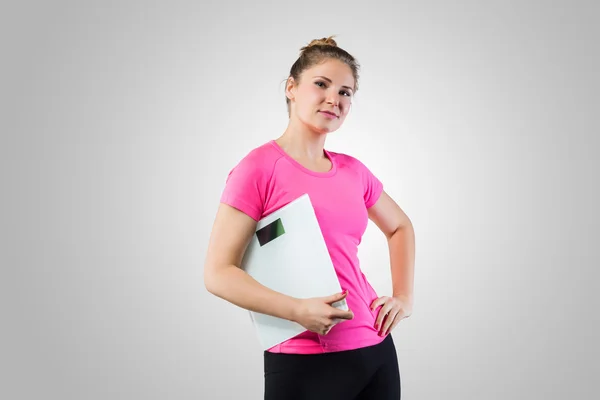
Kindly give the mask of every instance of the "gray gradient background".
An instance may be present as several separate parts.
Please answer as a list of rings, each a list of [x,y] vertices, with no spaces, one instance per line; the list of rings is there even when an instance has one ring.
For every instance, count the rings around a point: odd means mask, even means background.
[[[599,6],[592,1],[432,1],[383,3],[267,2],[263,4],[225,1],[208,5],[197,2],[22,2],[0,6],[1,74],[1,282],[0,399],[262,399],[262,355],[246,312],[206,293],[202,279],[204,255],[218,201],[228,170],[252,148],[280,135],[287,122],[282,83],[301,46],[314,38],[337,34],[339,43],[362,62],[361,86],[346,124],[327,139],[327,148],[356,155],[374,171],[414,223],[417,239],[415,312],[392,332],[398,349],[404,399],[589,399],[598,397],[598,288],[599,123]],[[379,294],[388,294],[391,286],[385,238],[370,224],[360,249],[362,267]]]

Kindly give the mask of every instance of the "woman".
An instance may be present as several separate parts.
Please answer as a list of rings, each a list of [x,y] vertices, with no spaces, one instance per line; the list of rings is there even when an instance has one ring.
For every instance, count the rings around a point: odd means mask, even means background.
[[[205,266],[205,284],[208,291],[242,308],[294,321],[306,328],[305,332],[264,352],[265,399],[337,399],[341,400],[360,399],[394,400],[400,398],[400,379],[396,350],[390,333],[402,319],[411,315],[413,298],[414,232],[410,220],[384,190],[381,182],[356,158],[324,149],[326,136],[340,127],[349,111],[357,86],[359,64],[330,37],[317,40],[302,48],[299,58],[292,66],[285,90],[289,119],[288,127],[281,136],[253,149],[230,171],[213,226]],[[239,268],[246,247],[255,231],[257,221],[303,194],[309,194],[338,277],[344,292],[321,298],[301,299],[293,298],[263,286]],[[357,249],[369,219],[386,235],[389,245],[393,291],[391,296],[378,297],[360,269]],[[350,311],[340,310],[330,305],[345,298]]]

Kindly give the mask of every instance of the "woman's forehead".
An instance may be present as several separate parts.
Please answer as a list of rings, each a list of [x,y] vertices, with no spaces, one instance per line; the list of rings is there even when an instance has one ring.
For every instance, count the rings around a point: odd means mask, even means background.
[[[330,60],[313,66],[305,71],[304,75],[310,78],[317,77],[325,77],[340,85],[352,87],[354,86],[354,77],[351,68],[343,62],[336,60]]]

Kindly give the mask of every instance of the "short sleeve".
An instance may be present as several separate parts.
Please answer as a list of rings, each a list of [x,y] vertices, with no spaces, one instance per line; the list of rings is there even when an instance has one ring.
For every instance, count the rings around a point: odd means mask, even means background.
[[[257,221],[261,218],[264,208],[265,190],[268,178],[263,171],[259,158],[250,154],[243,158],[228,174],[222,194],[220,199],[221,203],[229,205],[243,212],[252,218]]]
[[[383,185],[381,181],[372,172],[366,165],[359,161],[359,165],[361,169],[361,174],[363,182],[364,192],[364,200],[366,208],[369,208],[375,204],[381,195],[383,191]]]

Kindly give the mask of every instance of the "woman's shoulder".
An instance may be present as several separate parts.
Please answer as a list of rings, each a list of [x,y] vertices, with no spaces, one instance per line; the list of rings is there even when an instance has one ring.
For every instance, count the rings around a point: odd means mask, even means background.
[[[365,167],[365,164],[357,157],[344,152],[334,151],[328,150],[328,152],[335,160],[338,166],[346,167],[354,169],[361,169]]]
[[[275,149],[270,141],[268,141],[252,148],[240,157],[235,165],[232,167],[231,172],[242,169],[256,173],[271,173],[274,165],[281,156],[281,154]]]

